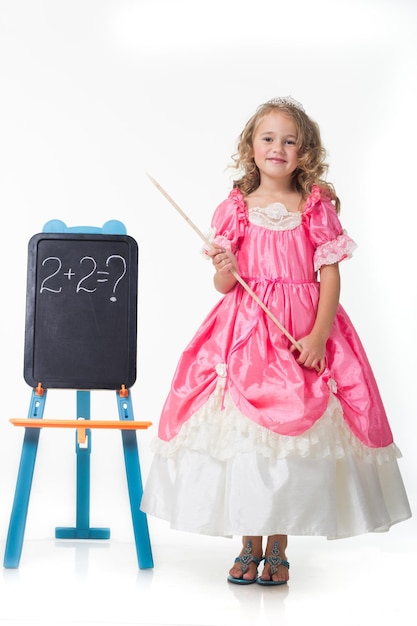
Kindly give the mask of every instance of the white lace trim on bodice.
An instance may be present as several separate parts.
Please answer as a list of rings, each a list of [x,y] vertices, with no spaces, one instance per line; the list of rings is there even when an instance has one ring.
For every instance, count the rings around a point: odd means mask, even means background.
[[[368,463],[382,464],[402,456],[395,444],[382,448],[368,448],[354,436],[344,421],[341,405],[335,396],[331,394],[327,410],[319,420],[308,430],[297,436],[286,436],[278,434],[257,424],[242,414],[234,404],[228,392],[224,394],[223,402],[224,410],[220,409],[222,402],[223,389],[220,383],[208,400],[182,427],[179,433],[169,443],[156,438],[152,444],[153,451],[165,458],[174,458],[184,449],[192,450],[209,456],[220,461],[226,461],[236,454],[255,451],[265,457],[276,458],[284,458],[290,455],[302,458],[326,458],[331,456],[335,459],[346,458],[353,454]]]
[[[277,202],[262,208],[256,207],[249,209],[248,214],[249,220],[252,224],[272,230],[280,231],[285,230],[291,230],[296,228],[301,224],[302,214],[298,212],[289,212],[283,204]]]

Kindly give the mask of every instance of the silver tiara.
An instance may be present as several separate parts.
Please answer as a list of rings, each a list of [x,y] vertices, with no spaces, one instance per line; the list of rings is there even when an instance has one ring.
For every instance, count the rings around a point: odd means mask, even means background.
[[[267,104],[280,105],[291,106],[298,109],[303,112],[305,112],[305,110],[302,104],[290,96],[285,96],[287,97],[280,97],[274,98],[268,101]]]

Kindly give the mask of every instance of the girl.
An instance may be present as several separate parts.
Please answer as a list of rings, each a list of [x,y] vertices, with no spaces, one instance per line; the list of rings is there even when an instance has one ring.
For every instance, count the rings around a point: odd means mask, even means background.
[[[141,504],[143,511],[170,521],[172,528],[211,535],[242,535],[242,549],[227,577],[233,583],[285,584],[290,576],[286,553],[287,535],[320,535],[334,539],[372,531],[383,531],[412,516],[397,463],[399,456],[369,362],[351,322],[339,303],[339,261],[350,257],[356,245],[342,229],[338,216],[339,202],[332,186],[322,178],[327,168],[318,126],[306,114],[301,104],[290,97],[276,98],[259,107],[242,132],[234,160],[240,175],[227,199],[215,211],[212,222],[212,248],[206,252],[215,267],[214,286],[224,296],[211,311],[181,357],[161,416],[154,457]],[[235,278],[237,272],[295,339],[296,348]],[[265,565],[259,577],[256,569],[263,559]]]

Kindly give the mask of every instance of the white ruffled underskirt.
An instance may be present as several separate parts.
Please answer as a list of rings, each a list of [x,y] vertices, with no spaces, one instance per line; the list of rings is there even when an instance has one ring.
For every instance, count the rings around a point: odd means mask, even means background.
[[[368,448],[355,437],[345,423],[340,404],[332,393],[326,412],[316,424],[303,434],[295,437],[279,435],[253,422],[240,412],[226,392],[222,405],[223,389],[219,385],[206,404],[185,423],[177,436],[169,442],[158,440],[153,443],[154,457],[146,483],[141,508],[148,514],[169,521],[172,528],[184,531],[217,536],[286,534],[326,536],[329,540],[372,532],[387,531],[392,525],[410,517],[411,513],[397,461],[401,455],[395,444],[379,449]]]

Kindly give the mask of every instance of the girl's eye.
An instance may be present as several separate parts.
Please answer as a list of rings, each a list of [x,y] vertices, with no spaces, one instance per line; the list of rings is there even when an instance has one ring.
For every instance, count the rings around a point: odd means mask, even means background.
[[[268,143],[272,142],[273,141],[272,137],[264,137],[264,141]]]
[[[293,140],[286,140],[286,143],[289,145],[295,145],[295,141]]]

